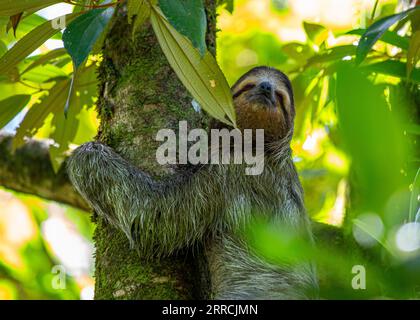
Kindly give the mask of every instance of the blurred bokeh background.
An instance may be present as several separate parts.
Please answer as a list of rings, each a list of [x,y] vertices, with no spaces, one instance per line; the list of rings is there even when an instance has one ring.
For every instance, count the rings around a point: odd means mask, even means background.
[[[388,267],[394,271],[384,284],[390,297],[402,298],[415,296],[419,289],[409,285],[417,282],[420,273],[419,180],[415,180],[420,161],[417,138],[419,133],[419,80],[409,80],[399,64],[406,64],[411,32],[407,22],[397,25],[394,33],[400,41],[379,41],[365,63],[366,78],[336,62],[353,60],[361,29],[366,29],[373,21],[408,8],[408,1],[385,0],[236,0],[233,14],[219,8],[217,52],[218,61],[230,84],[246,71],[257,65],[274,66],[289,75],[294,85],[297,114],[293,144],[294,158],[304,187],[307,210],[314,220],[346,229],[345,233],[354,239],[358,246],[369,251],[368,256],[384,256]],[[0,188],[0,299],[92,299],[94,287],[93,270],[94,248],[92,242],[93,226],[88,213],[60,204]],[[59,67],[34,70],[18,82],[0,82],[0,100],[19,94],[30,94],[31,99],[23,110],[0,131],[13,134],[30,106],[35,103],[42,93],[37,84],[52,85],[40,78],[54,72],[72,73],[68,57],[61,60]],[[79,119],[79,126],[71,147],[90,140],[94,137],[98,124],[95,111],[88,103],[82,109]],[[72,5],[59,4],[37,12],[40,18],[21,23],[16,36],[20,38],[36,24],[73,11]],[[30,56],[36,57],[63,46],[59,37],[48,41]],[[1,41],[9,48],[16,41],[11,30],[6,34],[7,21],[0,20]],[[346,264],[348,252],[331,252],[325,263]],[[36,139],[47,139],[53,126],[49,117],[35,135]],[[351,297],[350,293],[336,292],[331,284],[331,290],[325,297]],[[60,289],[60,281],[66,281],[65,289]],[[357,171],[360,179],[354,179]]]

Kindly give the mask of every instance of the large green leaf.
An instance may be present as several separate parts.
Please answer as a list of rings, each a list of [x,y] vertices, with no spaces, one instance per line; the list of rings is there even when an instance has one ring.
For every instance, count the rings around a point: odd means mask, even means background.
[[[8,49],[4,42],[2,41],[0,41],[0,57],[4,55],[8,50]]]
[[[0,82],[0,87],[1,99],[5,99],[11,97],[15,95],[32,95],[40,92],[37,88],[29,87],[19,82],[1,81]],[[48,87],[52,84],[49,84],[45,86]]]
[[[26,106],[29,101],[31,97],[30,95],[16,95],[0,101],[0,129],[2,128],[8,123]]]
[[[54,113],[61,112],[65,103],[68,91],[69,83],[69,79],[55,83],[57,84],[50,90],[48,95],[43,97],[40,102],[31,107],[17,130],[13,143],[13,147],[17,148],[23,144],[25,137],[31,137],[36,134],[38,130],[42,127],[49,114]]]
[[[9,72],[13,68],[26,57],[30,54],[40,46],[47,40],[60,31],[52,27],[51,21],[47,21],[30,32],[26,35],[20,40],[5,54],[0,58],[0,75]],[[70,14],[66,16],[66,21],[70,22],[79,14]]]
[[[373,84],[361,70],[343,62],[338,68],[337,75],[336,95],[337,99],[337,111],[341,136],[344,146],[352,157],[353,167],[357,176],[358,193],[361,197],[361,206],[366,206],[362,209],[380,212],[390,195],[400,187],[403,177],[400,172],[407,152],[404,141],[403,130],[394,113],[388,107],[382,87]]]
[[[412,36],[410,43],[410,46],[407,55],[407,77],[411,77],[410,76],[413,70],[416,66],[420,58],[420,31],[416,31]]]
[[[164,14],[175,29],[190,40],[195,47],[199,49],[200,53],[204,55],[206,48],[206,43],[205,38],[207,26],[206,14],[204,8],[202,0],[159,0],[159,5]]]
[[[212,116],[225,123],[236,126],[236,118],[232,100],[231,92],[227,82],[214,57],[207,50],[203,58],[197,49],[193,46],[189,40],[175,30],[162,14],[158,8],[154,6],[152,11],[151,18],[152,25],[161,47],[170,64],[183,84],[202,107],[207,112]],[[229,120],[226,119],[226,114]]]
[[[95,43],[101,35],[113,15],[114,9],[113,7],[106,9],[96,9],[90,10],[70,23],[63,34],[63,38],[64,46],[72,58],[75,66],[77,68],[85,61],[92,49]]]
[[[409,124],[405,126],[405,130],[411,134],[420,135],[420,124]]]
[[[405,50],[407,50],[409,46],[409,38],[400,36],[398,33],[392,31],[386,30],[379,40],[380,41],[387,43]],[[362,36],[366,33],[366,29],[355,29],[350,31],[345,33],[345,34],[352,35],[358,35]]]
[[[420,85],[420,69],[414,69],[411,73],[409,78],[407,78],[406,64],[402,62],[393,60],[387,60],[380,62],[371,64],[363,67],[362,69],[371,72],[375,72],[396,77],[410,80]]]
[[[409,221],[413,221],[415,219],[416,222],[418,222],[419,216],[417,215],[420,209],[419,207],[420,197],[420,168],[418,168],[416,175],[412,184],[412,187],[410,200],[409,217]]]
[[[372,24],[366,31],[361,38],[358,45],[356,57],[356,62],[361,63],[365,58],[372,47],[391,26],[401,20],[405,18],[416,10],[418,10],[420,7],[415,7],[400,13],[389,16],[381,19]]]
[[[64,1],[58,0],[0,0],[0,16],[11,16],[17,14],[21,12],[30,10],[30,9],[46,7],[53,4],[58,3]]]

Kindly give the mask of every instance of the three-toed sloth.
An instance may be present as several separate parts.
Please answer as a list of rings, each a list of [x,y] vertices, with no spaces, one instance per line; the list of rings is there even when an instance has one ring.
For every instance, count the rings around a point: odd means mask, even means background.
[[[291,156],[290,141],[292,137],[295,112],[292,88],[289,79],[280,71],[267,67],[257,67],[242,76],[232,88],[232,92],[239,129],[264,129],[264,171],[258,175],[246,175],[243,166],[235,164],[210,164],[200,166],[194,173],[176,181],[155,181],[146,173],[132,165],[107,146],[97,142],[86,143],[74,151],[67,164],[69,176],[75,187],[97,213],[105,217],[107,221],[123,231],[135,247],[146,256],[158,256],[169,255],[199,242],[203,244],[210,275],[211,291],[210,297],[216,299],[302,299],[309,298],[308,292],[314,292],[318,282],[311,262],[293,264],[268,262],[251,249],[243,233],[238,231],[249,221],[260,216],[274,224],[280,223],[290,230],[295,230],[311,241],[310,223],[304,208],[302,188]],[[214,127],[222,127],[222,123],[214,122]]]

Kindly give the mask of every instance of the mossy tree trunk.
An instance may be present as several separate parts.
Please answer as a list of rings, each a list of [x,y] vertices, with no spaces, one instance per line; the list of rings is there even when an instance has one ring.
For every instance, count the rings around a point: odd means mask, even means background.
[[[131,37],[132,27],[128,24],[125,7],[119,7],[116,13],[103,47],[103,60],[99,69],[100,88],[98,102],[98,111],[101,122],[98,139],[111,146],[121,155],[157,179],[172,177],[180,173],[178,168],[160,166],[156,161],[155,152],[159,144],[155,140],[156,133],[162,128],[177,129],[179,120],[187,120],[191,127],[206,127],[208,120],[194,111],[191,105],[191,97],[174,74],[160,48],[150,24],[146,23],[135,37]],[[203,292],[197,283],[196,259],[200,259],[200,253],[195,252],[193,256],[187,253],[159,260],[147,261],[141,258],[135,250],[130,249],[127,239],[121,232],[106,224],[103,219],[95,215],[94,220],[97,225],[94,238],[96,246],[95,299],[187,299],[203,297]],[[215,0],[205,0],[208,20],[207,42],[209,49],[214,51],[215,43]]]

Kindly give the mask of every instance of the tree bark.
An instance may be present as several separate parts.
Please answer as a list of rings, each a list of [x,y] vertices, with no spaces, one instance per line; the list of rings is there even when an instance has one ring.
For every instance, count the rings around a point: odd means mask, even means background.
[[[103,48],[103,60],[99,69],[100,92],[97,105],[101,122],[98,139],[112,147],[125,158],[157,179],[169,179],[180,173],[180,168],[160,166],[156,161],[155,155],[158,144],[155,140],[156,133],[163,128],[178,130],[178,121],[187,120],[190,127],[207,127],[208,119],[204,116],[195,112],[191,105],[192,99],[173,72],[160,48],[150,24],[146,23],[133,39],[130,26],[127,22],[125,7],[118,7]],[[190,252],[159,260],[147,261],[138,255],[136,251],[130,249],[126,237],[120,232],[106,224],[102,218],[95,216],[97,226],[94,238],[96,247],[96,278],[95,299],[188,299],[205,297],[204,290],[199,284],[201,277],[197,272],[197,262],[202,258],[200,252],[195,252],[193,258]],[[208,22],[207,42],[209,49],[214,52],[215,42],[215,0],[205,0]]]
[[[12,150],[12,141],[13,137],[8,135],[2,135],[0,138],[0,185],[6,188],[19,192],[35,195],[47,199],[73,206],[86,211],[90,210],[89,206],[79,194],[74,189],[69,180],[65,170],[65,165],[61,168],[57,174],[53,170],[51,163],[47,144],[36,140],[31,140],[13,153]]]

